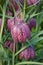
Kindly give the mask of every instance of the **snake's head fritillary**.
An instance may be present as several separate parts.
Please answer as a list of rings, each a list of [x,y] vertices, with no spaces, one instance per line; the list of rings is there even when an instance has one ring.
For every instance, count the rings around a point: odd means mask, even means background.
[[[30,30],[25,22],[24,23],[22,19],[19,19],[15,21],[15,24],[11,31],[11,33],[12,37],[15,42],[25,42],[27,38],[30,39]],[[16,24],[16,22],[17,22],[17,23]]]
[[[28,22],[27,24],[31,31],[32,28],[36,28],[36,19],[35,18],[31,18]]]
[[[30,6],[31,5],[36,3],[37,4],[36,2],[39,0],[27,0],[27,2]]]
[[[15,47],[13,42],[9,41],[6,41],[4,44],[5,49],[6,48],[9,48],[11,52],[13,51],[13,47],[14,47]],[[14,52],[15,52],[15,48],[14,48]]]
[[[19,59],[22,60],[24,57],[25,60],[34,59],[35,55],[35,52],[33,47],[29,46],[29,47],[22,51],[19,55]]]

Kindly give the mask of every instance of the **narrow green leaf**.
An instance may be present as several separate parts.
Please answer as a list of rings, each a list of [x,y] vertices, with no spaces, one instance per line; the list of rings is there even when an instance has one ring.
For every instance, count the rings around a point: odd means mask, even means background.
[[[38,62],[34,62],[30,61],[31,62],[28,61],[24,61],[26,62],[22,62],[15,64],[18,65],[23,65],[27,64],[30,65],[28,64],[32,65],[30,64],[35,65],[33,64],[39,65],[43,65],[43,63]]]

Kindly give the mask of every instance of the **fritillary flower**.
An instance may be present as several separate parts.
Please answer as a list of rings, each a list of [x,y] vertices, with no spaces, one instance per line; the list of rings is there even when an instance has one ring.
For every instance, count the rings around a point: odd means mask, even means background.
[[[29,47],[22,51],[19,55],[19,59],[22,60],[24,58],[26,60],[27,60],[31,59],[29,58],[34,59],[35,55],[35,52],[33,47],[29,46]]]
[[[11,32],[12,37],[15,42],[25,42],[27,38],[30,39],[30,30],[26,23],[21,19],[17,19],[15,22],[15,24],[12,29]]]
[[[31,31],[32,28],[36,28],[36,19],[35,18],[31,18],[28,22],[27,24]]]
[[[27,0],[27,2],[30,6],[31,5],[36,3],[37,5],[38,1],[39,0]]]
[[[13,47],[15,47],[13,42],[9,41],[6,41],[4,45],[4,47],[9,48],[11,52],[13,51]],[[14,50],[15,52],[15,49]]]

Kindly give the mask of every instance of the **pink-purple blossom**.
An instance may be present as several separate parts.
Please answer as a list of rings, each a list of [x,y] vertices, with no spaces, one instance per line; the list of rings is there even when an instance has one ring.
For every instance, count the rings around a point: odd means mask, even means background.
[[[36,19],[35,18],[31,18],[27,23],[27,24],[31,31],[32,28],[36,28]]]
[[[12,19],[8,19],[7,22],[7,26],[9,31],[11,31],[11,29],[14,25],[14,18],[10,18]]]
[[[33,47],[29,46],[29,47],[22,51],[19,55],[19,59],[22,60],[24,57],[25,60],[34,59],[35,55],[35,51]]]
[[[30,39],[30,30],[26,23],[21,19],[18,19],[18,21],[15,21],[15,24],[12,29],[11,32],[12,37],[15,42],[25,42],[27,38]]]
[[[30,5],[34,4],[39,0],[27,0],[27,3]]]
[[[12,53],[14,47],[15,47],[13,42],[9,41],[7,41],[4,43],[4,47],[9,48]],[[14,50],[15,52],[15,49]]]

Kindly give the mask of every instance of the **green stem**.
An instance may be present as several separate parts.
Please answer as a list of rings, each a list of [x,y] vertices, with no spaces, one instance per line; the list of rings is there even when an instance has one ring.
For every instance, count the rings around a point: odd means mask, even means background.
[[[10,61],[8,59],[8,65],[10,65]]]
[[[12,18],[12,16],[6,15],[5,14],[5,18]],[[1,17],[4,15],[0,14]]]
[[[0,4],[0,8],[2,12],[2,6]]]
[[[0,60],[0,65],[2,65],[2,60]]]
[[[14,65],[14,58],[15,46],[15,42],[13,48],[12,59],[12,65]]]
[[[18,52],[18,44],[16,44],[16,52]],[[17,62],[18,56],[17,54],[16,58],[16,62]]]
[[[5,20],[5,16],[7,5],[9,0],[7,0],[3,7],[2,13],[3,13],[2,19],[2,23],[0,33],[0,43],[2,40],[2,36],[4,24]]]
[[[2,39],[2,34],[4,25],[5,19],[5,9],[4,7],[3,12],[2,23],[1,27],[0,36],[0,42]]]
[[[24,4],[23,13],[23,20],[25,17],[25,12],[26,4],[26,0],[24,0]]]
[[[12,58],[12,65],[14,65],[14,53],[13,51]]]

